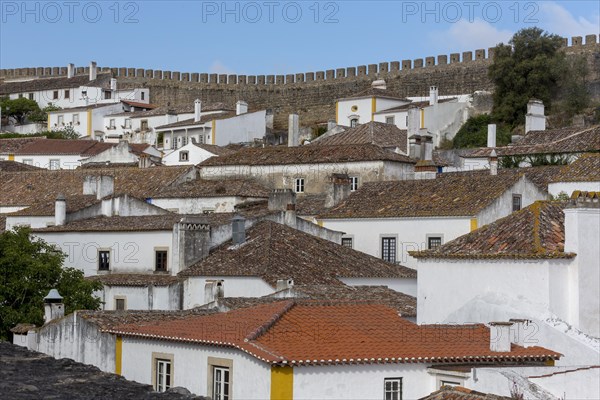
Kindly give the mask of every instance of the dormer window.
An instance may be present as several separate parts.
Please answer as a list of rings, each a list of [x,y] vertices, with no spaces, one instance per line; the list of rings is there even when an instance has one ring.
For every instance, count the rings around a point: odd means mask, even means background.
[[[179,154],[179,159],[181,162],[185,162],[189,161],[189,152],[187,151],[181,151]]]
[[[354,118],[350,119],[350,127],[356,127],[358,124],[358,120],[359,122],[358,118]]]

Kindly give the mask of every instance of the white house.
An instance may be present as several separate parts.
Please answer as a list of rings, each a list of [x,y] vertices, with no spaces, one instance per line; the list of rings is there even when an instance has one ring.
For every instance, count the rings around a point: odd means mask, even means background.
[[[163,164],[168,166],[175,165],[196,165],[212,157],[231,154],[235,151],[223,147],[202,143],[197,143],[192,139],[190,142],[183,146],[172,151],[163,158]]]
[[[266,136],[267,120],[266,109],[249,113],[247,103],[242,101],[237,102],[235,111],[221,110],[217,112],[207,114],[202,112],[202,104],[200,100],[196,100],[193,118],[163,125],[156,128],[156,132],[163,134],[164,149],[177,149],[189,143],[193,140],[197,143],[224,146],[231,143],[252,143],[258,139],[262,139]]]
[[[366,123],[357,125],[356,127],[345,129],[337,133],[328,135],[327,133],[310,142],[314,145],[332,145],[355,144],[364,144],[368,143],[377,145],[385,149],[401,154],[408,155],[408,138],[407,131],[403,130],[392,124],[371,121]]]
[[[121,166],[130,165],[135,165],[141,168],[159,164],[161,163],[162,153],[152,145],[146,144],[133,144],[123,140],[116,145],[112,146],[105,150],[81,161],[82,166],[86,167],[99,166],[103,166],[107,167],[116,165]]]
[[[600,279],[599,270],[600,251],[597,245],[600,241],[600,205],[597,193],[575,192],[572,199],[566,207],[564,202],[537,202],[524,209],[435,249],[412,253],[418,260],[419,279],[418,292],[418,323],[436,323],[444,320],[472,300],[485,295],[503,296],[524,314],[524,318],[540,316],[530,314],[532,304],[556,316],[573,327],[594,337],[600,337]],[[480,318],[488,318],[484,311]]]

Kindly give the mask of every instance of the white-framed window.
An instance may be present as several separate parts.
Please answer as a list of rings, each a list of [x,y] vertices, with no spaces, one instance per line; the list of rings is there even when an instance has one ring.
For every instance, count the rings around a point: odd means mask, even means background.
[[[350,120],[350,127],[356,127],[358,125],[359,119],[357,118],[353,118],[351,119]]]
[[[58,159],[50,159],[49,162],[49,169],[52,170],[56,170],[60,169],[60,160]]]
[[[213,400],[229,400],[230,396],[230,371],[228,367],[217,366],[213,366]]]
[[[125,119],[125,125],[124,123],[125,129],[130,129],[131,127],[132,122],[131,119],[127,118],[129,119]]]
[[[153,359],[154,361],[154,366],[153,383],[154,389],[158,392],[164,392],[172,387],[173,367],[173,360],[172,356],[164,355],[154,355]]]
[[[28,97],[29,97],[30,100],[34,100],[34,93],[29,93]]]
[[[305,187],[305,179],[303,178],[296,178],[294,182],[294,191],[297,193],[304,193]]]
[[[387,262],[396,263],[396,237],[386,236],[381,237],[381,258]]]
[[[141,94],[141,100],[145,100],[145,92],[142,91]]]
[[[394,125],[395,123],[395,117],[393,116],[386,116],[385,120],[386,124],[389,124]]]
[[[167,272],[168,262],[168,251],[165,249],[155,249],[155,271]]]
[[[98,270],[102,271],[106,271],[110,270],[110,250],[98,250]]]
[[[110,119],[109,122],[109,129],[115,129],[116,125],[116,123],[115,119]]]
[[[70,97],[70,90],[68,89],[64,91],[64,97],[65,99],[69,99]]]
[[[512,197],[512,210],[513,212],[518,211],[522,208],[522,195],[520,194],[513,194]]]
[[[428,235],[427,238],[427,249],[432,250],[434,250],[442,246],[442,236],[438,235]]]
[[[23,164],[29,165],[33,165],[33,159],[23,159]]]
[[[179,161],[184,162],[189,161],[189,152],[187,151],[180,151],[179,154]]]
[[[114,302],[115,310],[120,311],[124,311],[127,309],[126,304],[126,297],[122,296],[115,296],[114,298]]]
[[[143,131],[147,131],[148,129],[148,120],[141,120],[140,127],[141,125],[141,130]]]
[[[58,115],[57,120],[57,122],[59,126],[64,125],[64,115]]]
[[[350,190],[353,191],[359,190],[358,189],[359,182],[358,177],[350,177]]]
[[[104,92],[104,99],[111,99],[111,91],[108,90]]]
[[[384,378],[384,400],[402,400],[402,378]]]
[[[53,92],[53,99],[56,100],[59,98],[59,92],[60,91],[56,90],[54,91]]]
[[[72,117],[72,121],[73,125],[79,125],[80,121],[79,116],[79,114],[73,114]]]
[[[24,93],[19,93],[18,98],[20,99],[24,97],[23,94]]]
[[[438,389],[439,389],[445,386],[455,387],[456,386],[461,386],[462,384],[461,382],[448,380],[440,380],[439,386]]]
[[[353,238],[351,237],[343,237],[341,242],[342,246],[349,247],[349,248],[353,248]]]

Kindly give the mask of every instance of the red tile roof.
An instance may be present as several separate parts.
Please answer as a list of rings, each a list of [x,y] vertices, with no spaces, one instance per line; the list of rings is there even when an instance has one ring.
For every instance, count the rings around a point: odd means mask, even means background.
[[[34,141],[43,140],[47,139],[44,137],[28,137],[26,138],[18,138],[0,139],[0,154],[13,154],[20,150],[24,146]]]
[[[265,362],[272,364],[305,365],[407,363],[455,363],[486,364],[525,361],[543,362],[560,358],[561,354],[541,347],[524,348],[513,344],[510,352],[494,352],[490,350],[490,333],[488,328],[482,325],[416,325],[399,316],[395,309],[386,305],[351,303],[327,303],[295,300],[271,303],[233,310],[225,313],[202,316],[192,316],[184,319],[143,324],[126,324],[107,330],[113,334],[163,340],[200,343],[210,346],[237,348]]]
[[[100,142],[93,140],[79,140],[57,139],[42,139],[31,141],[21,147],[14,153],[18,155],[72,155],[89,156],[97,154],[116,145],[117,144]]]
[[[438,258],[493,259],[497,258],[520,259],[561,258],[569,258],[575,255],[571,253],[564,253],[564,243],[565,237],[563,208],[567,206],[565,202],[538,201],[530,206],[447,243],[435,250],[428,250],[410,253],[413,257],[422,258]]]
[[[570,164],[563,167],[558,175],[554,177],[553,182],[596,182],[600,181],[600,153],[587,153],[578,158],[577,160]]]
[[[445,386],[439,390],[431,394],[420,399],[421,400],[510,400],[515,398],[483,393],[462,387],[457,386],[453,387]]]
[[[24,164],[20,162],[10,161],[0,161],[0,171],[9,172],[35,171],[41,170],[42,169],[31,165]]]
[[[129,105],[135,107],[143,108],[148,109],[154,109],[158,107],[158,105],[148,103],[144,103],[135,101],[125,100],[121,100],[121,102]]]
[[[356,144],[364,144],[368,143],[376,145],[383,148],[398,148],[405,153],[407,152],[407,130],[402,130],[392,124],[377,122],[368,122],[342,132],[312,142],[311,145],[333,145]]]

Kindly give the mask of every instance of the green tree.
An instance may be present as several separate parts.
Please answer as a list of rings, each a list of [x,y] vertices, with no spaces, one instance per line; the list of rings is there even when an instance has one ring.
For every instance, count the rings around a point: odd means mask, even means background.
[[[459,130],[453,140],[453,148],[462,148],[487,147],[487,136],[488,124],[495,123],[489,114],[483,114],[468,119]],[[502,124],[497,125],[496,140],[496,145],[499,146],[507,145],[511,140],[511,135],[509,130]]]
[[[41,111],[36,101],[25,98],[20,98],[12,100],[7,98],[3,98],[5,99],[0,100],[0,106],[2,110],[2,115],[15,118],[19,124],[23,124],[29,115],[41,112]]]
[[[81,309],[98,309],[100,305],[100,299],[94,296],[93,292],[101,289],[102,285],[98,282],[85,280],[82,271],[71,268],[63,268],[62,263],[66,255],[56,247],[47,243],[41,239],[32,237],[29,228],[22,227],[12,231],[6,231],[0,235],[0,340],[6,340],[9,336],[9,330],[18,323],[33,323],[39,325],[43,324],[43,299],[52,288],[56,288],[64,299],[66,313]]]
[[[590,105],[591,100],[591,96],[587,86],[587,79],[589,72],[587,60],[585,57],[580,55],[581,56],[574,56],[569,58],[568,63],[568,73],[564,79],[563,88],[563,93],[565,100],[565,110],[570,117],[581,112]]]
[[[47,113],[51,111],[57,111],[61,109],[62,108],[57,106],[51,103],[47,104],[49,105],[38,111],[32,112],[28,117],[28,119],[32,122],[43,123],[47,122],[48,115]]]
[[[538,27],[519,30],[511,39],[507,45],[501,43],[495,49],[493,62],[488,71],[489,75],[495,86],[493,113],[495,118],[507,124],[511,129],[524,122],[527,104],[530,99],[535,98],[543,101],[549,111],[553,100],[559,89],[559,84],[565,75],[568,68],[564,53],[559,50],[564,42],[560,36],[548,34]]]

